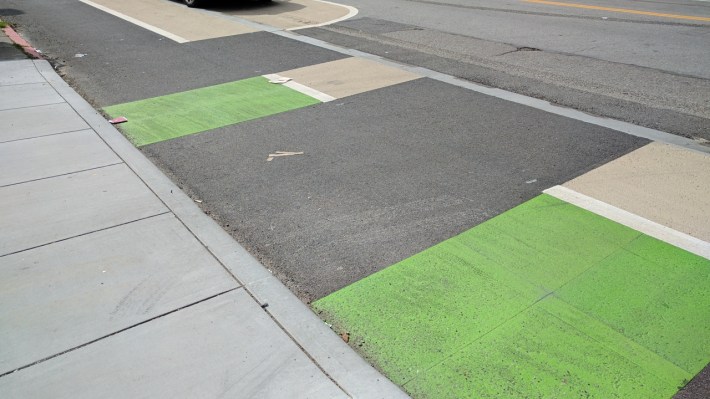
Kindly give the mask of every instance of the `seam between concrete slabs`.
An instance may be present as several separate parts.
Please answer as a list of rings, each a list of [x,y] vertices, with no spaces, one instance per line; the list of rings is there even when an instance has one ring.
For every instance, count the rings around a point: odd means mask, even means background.
[[[347,394],[354,397],[379,398],[407,398],[404,392],[372,367],[323,323],[321,319],[304,304],[213,220],[203,213],[191,199],[171,181],[99,113],[60,78],[46,61],[34,61],[36,67],[43,76],[114,152],[165,205],[208,251],[252,297],[260,306],[269,301],[265,310],[319,368]]]
[[[169,209],[166,211],[140,218],[120,223],[107,227],[94,230],[55,240],[30,247],[3,254],[0,254],[0,258],[32,250],[38,248],[84,236],[103,231],[109,230],[118,227],[164,215],[171,213]],[[74,172],[67,174],[68,175],[82,172]],[[115,165],[123,164],[122,162]]]
[[[53,178],[58,177],[65,176],[81,172],[96,170],[112,166],[117,166],[115,165],[123,164],[123,162],[116,162],[112,163],[103,165],[79,170],[70,172],[53,175],[32,179],[27,180],[19,182],[2,185],[0,185],[0,188],[13,186],[20,185],[26,183],[34,182]]]
[[[73,351],[78,350],[89,345],[134,328],[171,314],[178,312],[182,310],[212,299],[236,290],[244,288],[240,286],[232,288],[182,306],[147,319],[99,337],[84,343],[46,357],[4,373],[0,374],[0,378],[13,373],[33,366]]]
[[[44,103],[40,105],[20,106],[22,107],[5,108],[1,110],[3,111],[8,111],[24,109],[33,108],[49,105],[53,105],[60,104],[64,103],[64,101],[56,101],[58,102],[54,102]],[[6,87],[4,86],[0,86],[1,87]]]
[[[64,132],[54,133],[43,135],[28,137],[4,141],[0,141],[0,144],[9,143],[26,140],[30,140],[38,138],[67,134],[81,132],[87,131],[92,129],[78,129],[80,130],[75,130]]]

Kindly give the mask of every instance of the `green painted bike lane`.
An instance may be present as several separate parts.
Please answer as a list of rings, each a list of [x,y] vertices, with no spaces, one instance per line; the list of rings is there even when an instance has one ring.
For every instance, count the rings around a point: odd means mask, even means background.
[[[246,79],[133,102],[104,107],[104,111],[114,118],[121,116],[127,117],[128,122],[121,125],[121,129],[136,146],[142,146],[202,132],[312,105],[321,103],[319,100],[278,84],[270,83],[264,76]]]
[[[470,230],[355,283],[312,304],[314,309],[339,332],[348,332],[352,344],[377,367],[416,398],[581,397],[608,398],[670,398],[710,361],[710,261],[682,250],[550,196],[543,194]]]

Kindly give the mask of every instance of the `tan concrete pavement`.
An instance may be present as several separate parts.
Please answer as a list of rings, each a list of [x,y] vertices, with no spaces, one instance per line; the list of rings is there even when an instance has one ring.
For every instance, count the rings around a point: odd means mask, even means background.
[[[79,0],[84,3],[167,37],[179,42],[186,42],[209,39],[255,32],[259,29],[240,22],[230,16],[280,29],[290,30],[322,25],[339,21],[351,17],[358,11],[351,7],[319,0],[281,0],[262,4],[257,7],[252,6],[246,7],[240,4],[232,9],[221,9],[215,12],[188,8],[179,2],[164,0]]]
[[[637,215],[710,243],[710,155],[656,142],[652,143],[616,160],[602,166],[565,184],[566,187]]]
[[[358,57],[344,59],[282,72],[277,75],[290,78],[301,84],[336,98],[341,98],[405,82],[417,79],[422,76],[396,68],[384,65]]]

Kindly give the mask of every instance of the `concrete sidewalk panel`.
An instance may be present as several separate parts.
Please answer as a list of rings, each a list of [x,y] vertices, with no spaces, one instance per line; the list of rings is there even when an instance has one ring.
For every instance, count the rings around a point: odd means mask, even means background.
[[[0,258],[0,343],[0,374],[8,372],[92,341],[174,310],[237,287],[236,281],[225,270],[173,215],[161,215],[155,217],[45,246],[29,251]]]
[[[81,130],[89,128],[83,119],[66,103],[48,105],[33,107],[0,111],[0,142],[29,138]]]
[[[710,243],[710,217],[707,212],[710,207],[710,155],[659,143],[652,143],[631,153],[564,184],[566,187],[650,220]]]
[[[0,378],[0,391],[11,397],[54,398],[58,397],[85,398],[218,398],[223,397],[268,398],[298,397],[303,398],[331,398],[346,397],[342,391],[324,375],[251,298],[242,288],[192,306],[34,366]]]
[[[61,103],[65,100],[47,83],[33,83],[31,84],[0,86],[0,110],[4,110],[37,106]]]
[[[0,62],[0,86],[11,85],[16,85],[34,83],[44,83],[45,81],[41,74],[36,69],[32,60],[28,59],[26,60],[6,61]]]
[[[137,178],[127,166],[121,164],[48,179],[0,188],[0,256],[99,230],[166,212],[168,210],[141,181]]]
[[[119,163],[122,161],[91,129],[75,132],[3,143],[0,143],[0,187],[13,184],[76,172]]]

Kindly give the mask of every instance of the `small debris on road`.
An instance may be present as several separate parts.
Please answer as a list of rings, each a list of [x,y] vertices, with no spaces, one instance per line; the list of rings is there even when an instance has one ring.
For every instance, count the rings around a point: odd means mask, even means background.
[[[121,116],[122,117],[119,117],[112,119],[109,120],[109,123],[114,124],[118,124],[123,123],[128,121],[129,120],[125,117]]]
[[[350,338],[350,334],[348,332],[344,332],[340,334],[340,335],[344,342],[348,343]]]
[[[78,53],[74,55],[74,58],[82,58],[86,56],[88,54]]]
[[[288,82],[292,80],[291,78],[285,77],[280,77],[278,78],[269,80],[269,83],[276,84],[283,84]]]
[[[197,199],[193,200],[197,203],[201,203],[204,201]]]
[[[268,155],[267,162],[273,161],[272,160],[276,157],[281,157],[299,155],[304,155],[304,152],[295,152],[279,151],[275,151],[277,152]]]
[[[526,184],[531,184],[537,182],[537,179],[534,179],[526,181]]]

